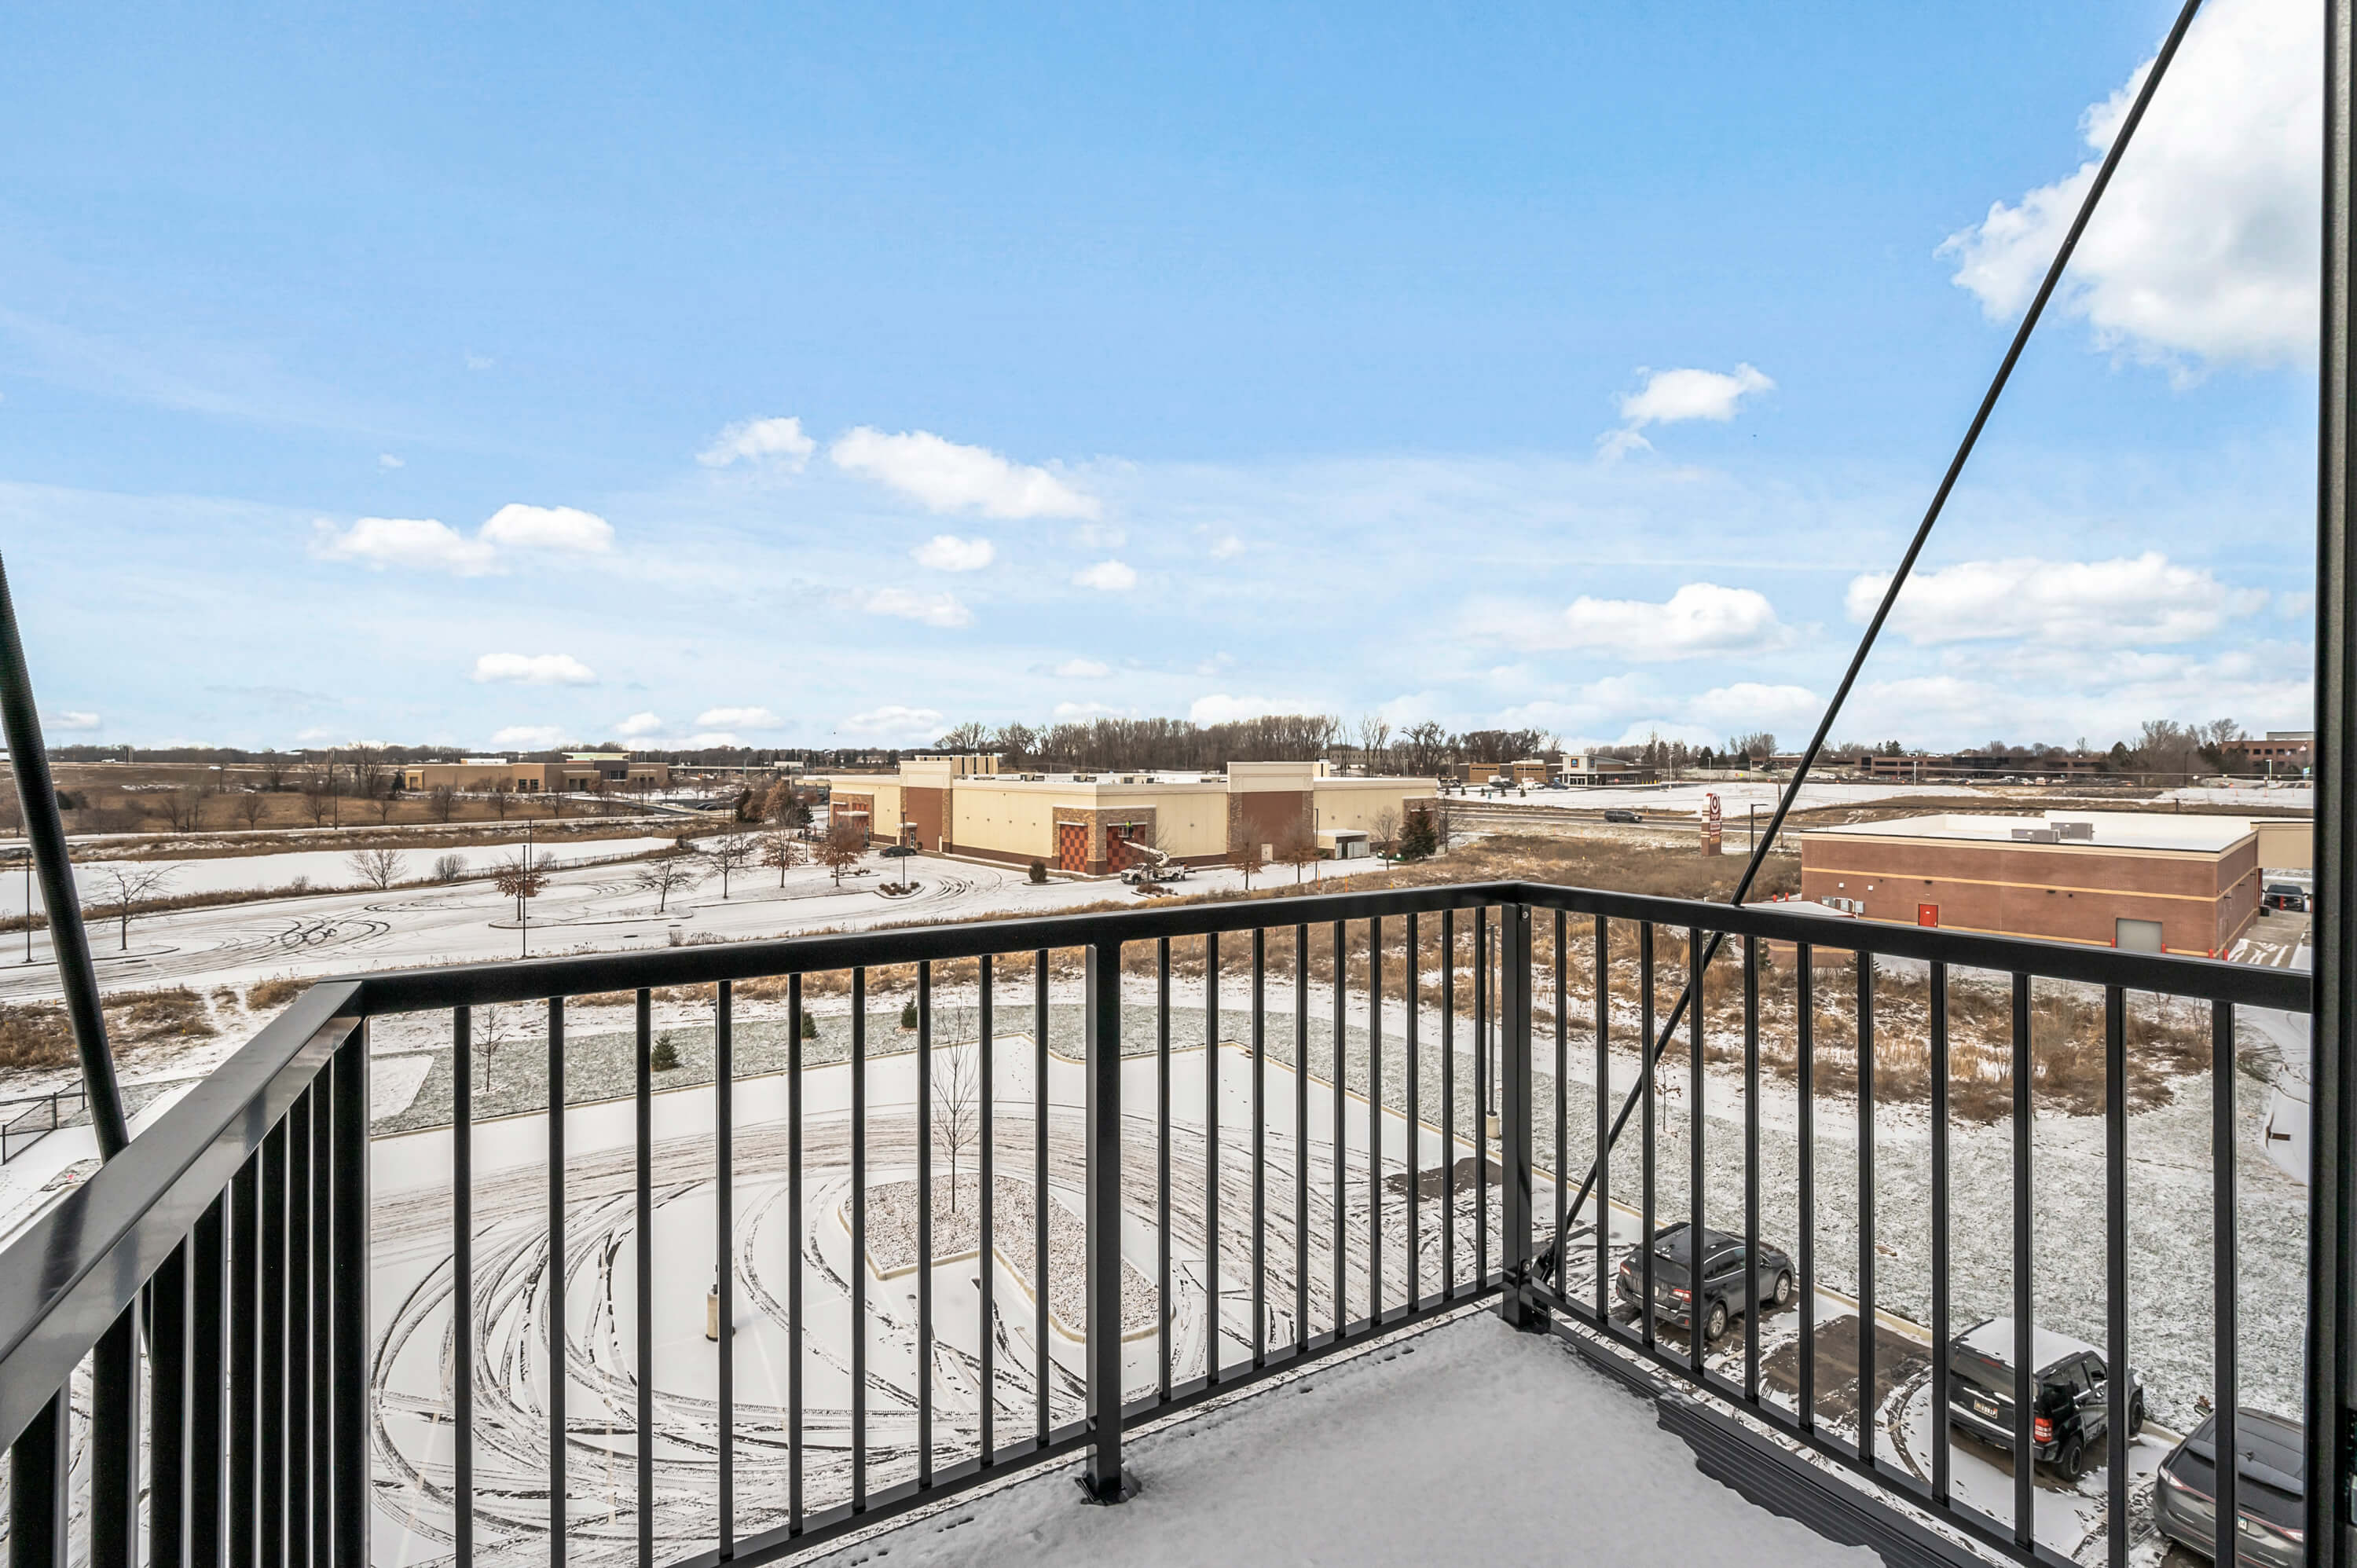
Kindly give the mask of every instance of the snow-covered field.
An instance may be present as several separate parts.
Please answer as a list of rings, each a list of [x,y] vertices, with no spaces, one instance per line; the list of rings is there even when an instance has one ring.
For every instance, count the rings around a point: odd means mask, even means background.
[[[75,878],[85,904],[108,901],[115,896],[107,874],[117,868],[141,873],[168,868],[168,878],[147,897],[242,892],[287,887],[302,878],[318,889],[361,889],[365,884],[350,865],[350,851],[300,850],[285,853],[199,858],[178,861],[148,859],[128,862],[92,860],[75,865]],[[519,853],[521,840],[514,845],[476,845],[452,848],[432,845],[401,851],[395,881],[422,880],[432,874],[435,862],[443,854],[457,855],[469,874],[479,875]],[[614,861],[669,845],[674,841],[669,836],[643,836],[544,844],[534,851],[535,864],[546,860],[575,866],[587,861]],[[0,918],[26,912],[26,886],[22,875],[0,871]],[[33,889],[34,907],[40,905],[38,886]]]

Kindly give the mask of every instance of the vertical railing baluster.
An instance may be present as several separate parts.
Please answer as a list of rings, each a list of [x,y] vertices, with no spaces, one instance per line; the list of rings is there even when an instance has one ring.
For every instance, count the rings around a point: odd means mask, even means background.
[[[1493,1102],[1494,1086],[1491,1079],[1491,911],[1485,905],[1474,909],[1474,1058],[1473,1178],[1475,1199],[1475,1288],[1485,1288],[1489,1281],[1489,1119]]]
[[[1378,1326],[1383,1319],[1382,1260],[1383,1102],[1381,1073],[1383,1055],[1382,918],[1374,917],[1368,921],[1367,950],[1369,959],[1367,1073],[1368,1172],[1368,1294],[1370,1325]]]
[[[1641,1219],[1639,1250],[1642,1303],[1640,1311],[1641,1342],[1650,1351],[1656,1342],[1657,1289],[1654,1261],[1657,1223],[1657,1131],[1655,1039],[1654,928],[1650,920],[1639,924],[1641,1041]]]
[[[1950,1393],[1949,1234],[1950,1210],[1948,1112],[1950,1048],[1947,1012],[1947,967],[1936,960],[1929,965],[1931,1107],[1931,1155],[1932,1338],[1935,1352],[1932,1358],[1932,1495],[1935,1507],[1946,1507],[1951,1501],[1951,1445],[1945,1439]]]
[[[287,1328],[287,1568],[308,1568],[314,1553],[314,1532],[323,1525],[313,1514],[313,1350],[317,1331],[312,1298],[315,1083],[303,1090],[288,1112],[287,1279],[289,1315]],[[159,1566],[178,1563],[177,1555],[151,1546],[151,1561]],[[154,1373],[154,1386],[160,1396],[163,1374]],[[160,1414],[150,1418],[161,1433]]]
[[[181,1568],[186,1560],[188,1511],[188,1319],[189,1261],[193,1243],[184,1239],[163,1262],[149,1283],[150,1384],[147,1530],[149,1560],[157,1568]],[[303,1427],[296,1427],[293,1451],[300,1455],[305,1446]],[[307,1487],[296,1493],[296,1507],[308,1513]],[[288,1568],[308,1568],[307,1560],[297,1557]],[[308,1091],[297,1106],[307,1113]]]
[[[2126,998],[2122,987],[2105,986],[2105,1120],[2106,1184],[2105,1227],[2107,1336],[2105,1347],[2107,1434],[2107,1557],[2112,1568],[2127,1568],[2130,1540],[2129,1413],[2133,1380],[2130,1368],[2127,1258]],[[2222,1455],[2221,1469],[2239,1461],[2230,1451]]]
[[[1331,1155],[1330,1214],[1334,1334],[1338,1342],[1346,1337],[1351,1322],[1348,1299],[1346,1192],[1347,1187],[1346,1045],[1345,995],[1347,983],[1346,932],[1342,921],[1334,921],[1329,933],[1333,975],[1330,1001],[1331,1067],[1329,1128]]]
[[[1815,1372],[1817,1287],[1814,1178],[1815,1149],[1813,1069],[1814,1040],[1813,948],[1805,943],[1795,943],[1794,956],[1796,988],[1797,1215],[1800,1278],[1797,1294],[1799,1309],[1795,1421],[1802,1433],[1813,1433],[1816,1425]]]
[[[1266,1261],[1265,1091],[1266,1016],[1265,1013],[1266,929],[1256,927],[1252,931],[1251,965],[1251,1042],[1250,1098],[1252,1126],[1252,1365],[1256,1369],[1265,1367],[1267,1346]]]
[[[288,1127],[284,1118],[266,1133],[260,1152],[259,1306],[259,1358],[260,1438],[258,1550],[263,1568],[285,1568],[287,1522],[285,1459],[286,1443],[286,1174]]]
[[[917,1274],[918,1331],[916,1362],[918,1483],[920,1489],[931,1487],[932,1477],[932,1390],[934,1371],[931,1277],[933,1258],[931,1144],[932,1140],[932,983],[931,961],[920,961],[917,967],[918,1036],[917,1044]]]
[[[1295,1249],[1295,1337],[1297,1352],[1307,1351],[1310,1339],[1308,1311],[1308,1142],[1307,1104],[1308,1097],[1308,928],[1305,923],[1295,926],[1294,960],[1296,993],[1294,1047],[1294,1161],[1295,1187],[1292,1223]]]
[[[1418,943],[1418,917],[1412,911],[1405,918],[1402,990],[1405,1013],[1405,1038],[1406,1169],[1405,1257],[1406,1305],[1411,1313],[1419,1309],[1422,1303],[1422,1250],[1420,1242],[1423,1133],[1420,1101],[1421,1062],[1419,1039],[1420,961]]]
[[[1441,1090],[1443,1127],[1442,1185],[1443,1200],[1441,1294],[1445,1301],[1457,1294],[1455,1265],[1455,1240],[1457,1225],[1455,1165],[1459,1112],[1455,1090],[1455,1050],[1457,998],[1454,962],[1456,947],[1454,909],[1443,909],[1441,942],[1442,961],[1442,1078]]]
[[[1597,1324],[1600,1330],[1610,1331],[1613,1291],[1610,1261],[1611,1231],[1611,1165],[1610,1102],[1613,1097],[1609,1052],[1610,1021],[1609,935],[1608,918],[1601,914],[1593,917],[1593,1026],[1596,1070],[1594,1105],[1595,1133],[1595,1278],[1593,1283]]]
[[[1171,1141],[1170,940],[1167,936],[1157,940],[1157,1397],[1166,1402],[1170,1397],[1172,1376],[1171,1330],[1175,1316],[1172,1300],[1170,1144]]]
[[[370,1069],[369,1027],[364,1020],[338,1049],[333,1065],[333,1235],[334,1299],[333,1369],[334,1559],[339,1568],[355,1568],[368,1562],[368,1536],[373,1511],[370,1484],[370,1367],[369,1194]]]
[[[1496,993],[1500,1043],[1498,1079],[1501,1185],[1500,1219],[1501,1316],[1516,1327],[1536,1326],[1541,1321],[1528,1294],[1532,1246],[1534,1117],[1532,999],[1533,941],[1531,908],[1516,902],[1500,908],[1498,987]]]
[[[1690,1370],[1698,1382],[1705,1379],[1707,1334],[1706,1326],[1707,1270],[1710,1254],[1706,1219],[1706,1087],[1705,1067],[1704,942],[1699,929],[1687,929],[1688,987],[1688,1233],[1689,1258],[1688,1345]]]
[[[979,1138],[979,1243],[980,1293],[979,1328],[980,1373],[979,1455],[985,1469],[995,1463],[996,1385],[995,1284],[996,1259],[995,1213],[996,1191],[995,1182],[995,1059],[994,967],[992,955],[985,954],[978,959]]]
[[[1567,1127],[1568,1106],[1566,1080],[1568,1067],[1567,1011],[1567,913],[1560,908],[1554,910],[1552,959],[1555,984],[1553,1005],[1555,1025],[1554,1069],[1555,1147],[1553,1160],[1554,1222],[1550,1234],[1561,1242],[1566,1234],[1567,1217],[1566,1167],[1568,1157]],[[1568,1244],[1558,1246],[1556,1294],[1568,1301],[1567,1277]]]
[[[1084,1042],[1085,1088],[1085,1288],[1088,1456],[1082,1485],[1098,1503],[1118,1502],[1125,1495],[1122,1469],[1123,1369],[1121,1140],[1121,943],[1092,944],[1085,951]]]
[[[226,1528],[231,1568],[255,1568],[259,1562],[260,1348],[261,1242],[260,1236],[260,1151],[254,1151],[239,1168],[230,1187],[228,1421]],[[339,1227],[349,1222],[354,1211],[348,1209],[339,1217]],[[345,1283],[339,1270],[339,1288]]]
[[[654,1537],[653,1405],[654,1402],[653,1334],[652,1071],[651,998],[650,990],[641,986],[635,993],[634,1169],[635,1337],[633,1369],[635,1375],[636,1498],[638,1557],[641,1568],[653,1568]],[[855,1248],[854,1273],[856,1276],[858,1252]]]
[[[1745,1319],[1743,1395],[1746,1403],[1757,1407],[1760,1396],[1760,1318],[1764,1308],[1773,1302],[1773,1277],[1763,1280],[1760,1265],[1760,1006],[1759,940],[1748,935],[1743,939],[1742,969],[1745,1222],[1744,1254],[1750,1279],[1749,1302]]]
[[[309,1440],[311,1541],[310,1568],[333,1568],[337,1537],[334,1530],[333,1397],[335,1312],[333,1304],[334,1122],[333,1061],[316,1073],[306,1094],[311,1104],[310,1289],[311,1293]],[[197,1436],[191,1403],[190,1465],[195,1464]],[[219,1561],[195,1558],[192,1534],[190,1564]]]
[[[2033,1064],[2031,1029],[2031,980],[2026,973],[2012,975],[2011,1029],[2013,1230],[2013,1356],[2015,1413],[2014,1470],[2015,1543],[2026,1552],[2034,1547],[2035,1498],[2033,1477],[2034,1366],[2031,1248],[2033,1221],[2032,1156]]]
[[[9,1568],[65,1568],[69,1561],[69,1509],[71,1455],[69,1396],[62,1389],[50,1399],[9,1448],[11,1487]]]
[[[803,1394],[804,1391],[803,1233],[804,1096],[804,1045],[803,976],[797,972],[788,978],[789,1070],[787,1080],[787,1229],[789,1257],[786,1280],[788,1332],[786,1413],[789,1465],[788,1530],[791,1538],[804,1530],[806,1471],[804,1447]]]
[[[1220,1154],[1219,945],[1216,932],[1204,936],[1204,983],[1205,1115],[1203,1138],[1206,1205],[1204,1257],[1205,1316],[1204,1374],[1207,1387],[1220,1381],[1222,1352],[1221,1165]]]
[[[2215,1424],[2212,1451],[2219,1455],[2237,1455],[2238,1368],[2237,1363],[2239,1273],[2237,1264],[2236,1162],[2234,1025],[2232,1003],[2211,1003],[2212,1062],[2213,1369]],[[2217,1465],[2213,1519],[2230,1537],[2239,1529],[2238,1464]]]
[[[192,1568],[220,1568],[225,1545],[223,1514],[224,1445],[228,1192],[216,1196],[193,1228],[190,1244],[187,1455],[187,1560]],[[333,1063],[321,1072],[330,1084],[329,1115],[319,1118],[323,1133],[332,1128]],[[331,1436],[330,1407],[323,1402],[318,1410],[321,1434]],[[334,1470],[331,1463],[319,1466],[319,1486],[331,1485]],[[332,1562],[333,1536],[328,1535],[329,1558]]]
[[[866,1241],[866,969],[853,969],[850,1062],[851,1243],[847,1273],[850,1282],[850,1506],[854,1515],[865,1510],[866,1486],[866,1360],[867,1346]]]
[[[452,1198],[451,1388],[454,1450],[451,1502],[455,1568],[470,1568],[476,1546],[473,1475],[475,1325],[473,1273],[472,1074],[471,1009],[462,1004],[454,1010],[452,1068]]]
[[[723,1562],[735,1556],[734,1487],[735,1421],[733,1343],[735,1333],[733,1242],[734,1222],[734,1119],[733,982],[721,981],[716,991],[714,1081],[715,1178],[715,1316],[717,1386],[716,1437],[718,1555]]]
[[[91,1413],[88,1428],[91,1518],[88,1552],[92,1568],[133,1568],[139,1537],[140,1400],[141,1302],[136,1294],[93,1346],[91,1356]]]
[[[549,1493],[549,1552],[551,1568],[565,1568],[568,1558],[569,1507],[567,1386],[569,1374],[566,1310],[566,1092],[565,1052],[565,999],[560,995],[548,1000],[547,1097],[548,1230],[545,1267]]]
[[[1874,1077],[1874,964],[1872,953],[1860,949],[1854,955],[1857,970],[1857,1200],[1858,1302],[1856,1319],[1858,1413],[1858,1458],[1870,1470],[1876,1466],[1874,1436],[1878,1383],[1875,1328],[1878,1321],[1875,1272],[1875,1170],[1873,1106]]]
[[[1049,1061],[1049,950],[1037,950],[1034,974],[1034,1049],[1037,1103],[1035,1119],[1034,1259],[1036,1293],[1034,1306],[1036,1423],[1035,1440],[1044,1446],[1050,1432],[1049,1257],[1048,1236],[1049,1217],[1048,1139]]]

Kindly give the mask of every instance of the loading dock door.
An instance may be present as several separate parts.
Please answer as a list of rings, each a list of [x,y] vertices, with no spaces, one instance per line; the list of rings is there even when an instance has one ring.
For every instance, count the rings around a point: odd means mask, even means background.
[[[1068,873],[1086,873],[1089,828],[1085,823],[1059,821],[1055,825],[1055,831],[1058,869]]]
[[[2160,922],[2121,918],[2115,921],[2115,946],[2121,950],[2158,953],[2162,950],[2162,928]]]

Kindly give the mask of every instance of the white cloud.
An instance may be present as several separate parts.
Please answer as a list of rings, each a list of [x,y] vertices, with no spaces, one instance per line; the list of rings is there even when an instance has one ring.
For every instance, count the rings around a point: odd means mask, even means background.
[[[391,453],[381,453],[376,461],[382,470],[393,470],[403,468],[405,465],[404,459]]]
[[[392,566],[447,571],[462,576],[485,575],[496,570],[494,547],[479,539],[469,539],[436,520],[362,518],[342,532],[323,520],[316,523],[312,554],[323,559],[358,561],[378,571]]]
[[[1102,716],[1124,716],[1132,711],[1095,702],[1079,703],[1067,701],[1056,703],[1051,711],[1051,717],[1060,722],[1071,722]]]
[[[798,416],[748,419],[726,425],[696,459],[706,467],[723,467],[742,460],[799,472],[815,449],[815,442],[804,433]]]
[[[1620,413],[1631,432],[1653,424],[1669,424],[1698,419],[1722,423],[1733,419],[1742,397],[1774,389],[1775,381],[1748,363],[1739,363],[1731,374],[1695,369],[1677,369],[1651,372],[1642,389],[1619,398]]]
[[[1733,731],[1769,730],[1817,720],[1822,711],[1822,701],[1810,690],[1796,685],[1740,682],[1706,691],[1688,703],[1692,717],[1703,724]]]
[[[63,731],[84,732],[97,731],[102,727],[101,716],[95,713],[70,710],[55,712],[48,715],[48,723],[50,728]]]
[[[2156,551],[2136,556],[2096,562],[2053,562],[2032,558],[1969,562],[1910,577],[1894,607],[1890,625],[1919,645],[2017,637],[2079,646],[2181,642],[2212,634],[2229,619],[2256,611],[2267,597],[2263,591],[2231,588],[2204,570],[2174,564]],[[1845,608],[1855,622],[1868,620],[1889,580],[1887,575],[1859,575],[1847,587]]]
[[[1216,560],[1229,559],[1242,553],[1246,547],[1243,540],[1233,532],[1225,532],[1215,538],[1210,548],[1211,556]]]
[[[1054,667],[1053,672],[1056,676],[1071,679],[1101,679],[1110,674],[1110,667],[1103,661],[1076,658],[1062,662]]]
[[[1072,580],[1075,585],[1107,592],[1124,592],[1135,588],[1138,576],[1135,570],[1118,560],[1108,560],[1092,565],[1076,574]]]
[[[1710,583],[1689,583],[1677,589],[1665,603],[1579,597],[1557,617],[1508,624],[1509,639],[1533,649],[1598,649],[1632,662],[1652,662],[1707,655],[1759,652],[1789,646],[1795,639],[1793,629],[1780,620],[1769,600],[1753,589],[1723,587]]]
[[[1287,699],[1273,699],[1252,695],[1233,696],[1224,693],[1215,693],[1200,698],[1190,704],[1189,714],[1190,721],[1199,725],[1212,725],[1272,714],[1316,714],[1324,711],[1319,704]]]
[[[501,507],[481,528],[479,537],[489,544],[513,547],[601,553],[609,549],[615,533],[610,524],[597,515],[569,507],[546,508],[511,502]]]
[[[2072,259],[2057,303],[2089,320],[2098,344],[2157,361],[2189,355],[2210,360],[2263,363],[2308,358],[2317,342],[2321,98],[2318,26],[2310,9],[2276,0],[2213,0],[2196,19]],[[2083,112],[2081,127],[2094,155],[2067,177],[2028,192],[2017,206],[1996,201],[1982,221],[1950,237],[1940,252],[1958,260],[1953,282],[1975,294],[1990,317],[2011,318],[2027,306],[2151,66],[2146,61],[2113,96]]]
[[[513,653],[492,653],[480,656],[476,662],[472,678],[479,682],[504,682],[529,684],[584,684],[596,681],[595,672],[572,655],[560,653],[532,655]]]
[[[515,725],[495,731],[490,740],[495,746],[531,750],[551,749],[562,744],[565,733],[556,726],[540,725]]]
[[[1634,429],[1620,429],[1604,433],[1597,437],[1599,458],[1606,463],[1615,462],[1632,452],[1652,450],[1652,443]]]
[[[888,704],[844,718],[838,726],[841,730],[867,738],[920,741],[934,739],[941,732],[943,715],[940,711],[896,704]]]
[[[642,712],[630,716],[614,726],[614,734],[623,737],[634,737],[659,733],[663,727],[663,721],[652,712]]]
[[[940,534],[916,548],[911,553],[918,564],[928,568],[948,572],[969,572],[987,567],[995,560],[995,549],[990,541],[983,538],[967,539],[952,534]]]
[[[683,747],[690,749],[734,748],[743,745],[734,733],[721,731],[699,733],[689,736],[682,743]]]
[[[857,605],[867,613],[905,618],[941,628],[963,628],[972,623],[972,613],[951,593],[923,595],[893,586],[874,590],[858,598]]]
[[[1099,514],[1099,502],[1043,467],[1017,464],[984,447],[954,444],[927,431],[889,434],[861,425],[835,440],[829,452],[837,467],[907,494],[936,512],[973,509],[989,516],[1014,519],[1051,517],[1092,518]]]
[[[494,367],[497,361],[493,357],[477,354],[468,350],[463,357],[465,365],[468,370],[478,372],[487,371]]]
[[[781,726],[783,721],[765,707],[754,706],[714,707],[700,714],[694,722],[699,726],[720,728],[773,729]]]

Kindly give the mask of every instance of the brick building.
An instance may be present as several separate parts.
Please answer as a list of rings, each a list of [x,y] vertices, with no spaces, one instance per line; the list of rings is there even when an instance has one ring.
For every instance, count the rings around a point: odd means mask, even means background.
[[[2260,885],[2260,833],[2247,818],[2051,811],[2043,817],[1946,814],[1802,831],[1803,897],[1872,919],[1943,926],[1986,933],[2200,955],[2225,950],[2256,913]]]
[[[601,791],[642,787],[661,789],[670,783],[670,766],[662,762],[635,761],[625,754],[575,753],[555,763],[517,762],[502,757],[473,757],[452,763],[409,764],[402,769],[404,789],[418,792],[446,786],[463,792],[490,792],[505,785],[520,793]]]

